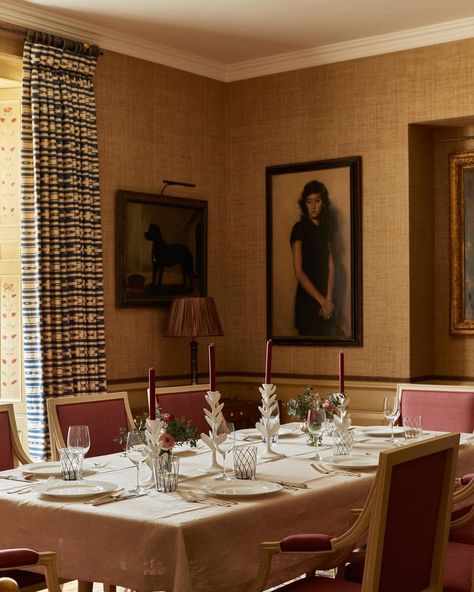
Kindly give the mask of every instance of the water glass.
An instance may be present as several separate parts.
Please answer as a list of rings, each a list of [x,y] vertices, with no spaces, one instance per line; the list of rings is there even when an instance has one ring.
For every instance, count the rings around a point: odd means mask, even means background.
[[[275,403],[270,416],[268,420],[271,427],[278,423],[279,426],[280,420],[279,407],[278,403]],[[271,438],[271,443],[277,444],[279,435],[278,430]],[[262,434],[262,439],[263,443],[266,443],[266,436]]]
[[[405,439],[411,439],[420,438],[422,434],[422,416],[407,416],[403,417],[403,421],[404,435]]]
[[[173,455],[163,454],[158,457],[153,459],[153,470],[155,481],[155,486],[157,491],[165,493],[176,491],[178,485],[179,475],[179,457]]]
[[[391,430],[391,436],[389,442],[395,445],[396,441],[394,435],[394,423],[398,418],[400,414],[400,405],[399,400],[397,396],[393,397],[385,397],[384,400],[383,414],[385,418],[389,423]]]
[[[323,432],[326,419],[326,415],[324,409],[320,408],[313,408],[308,411],[306,419],[306,429],[313,438],[316,448],[315,457],[314,455],[313,460],[321,460],[318,450],[319,443],[319,439]]]
[[[61,472],[63,480],[71,481],[82,479],[83,465],[84,454],[79,450],[75,448],[59,448]]]
[[[353,444],[353,434],[351,430],[340,430],[336,429],[332,431],[333,441],[333,452],[334,456],[344,455],[348,455],[351,453]]]
[[[255,479],[258,447],[254,445],[241,445],[234,448],[234,476],[238,479],[245,479],[243,480]]]
[[[140,493],[145,490],[140,486],[139,477],[140,468],[150,454],[150,450],[147,444],[144,432],[139,431],[128,432],[127,436],[126,455],[129,459],[137,467],[136,480],[136,488],[130,491]]]
[[[227,475],[226,468],[226,463],[227,455],[235,446],[235,433],[234,424],[231,422],[227,422],[223,421],[213,435],[213,440],[217,450],[223,455],[223,471],[222,476],[217,478],[229,481],[232,479]]]

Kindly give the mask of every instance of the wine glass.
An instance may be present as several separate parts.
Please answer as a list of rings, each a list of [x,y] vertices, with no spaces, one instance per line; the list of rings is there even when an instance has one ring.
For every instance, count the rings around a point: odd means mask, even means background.
[[[214,442],[218,451],[223,455],[223,475],[218,478],[228,481],[233,480],[227,476],[226,469],[226,461],[227,455],[235,446],[235,436],[234,423],[222,421],[215,434]]]
[[[400,409],[399,400],[396,396],[394,397],[385,397],[384,400],[383,414],[385,419],[389,422],[391,430],[391,436],[388,441],[392,444],[396,443],[394,435],[394,422],[398,419],[400,414]]]
[[[326,418],[326,414],[324,409],[320,408],[314,408],[310,409],[307,413],[306,422],[306,428],[309,433],[313,438],[316,445],[316,451],[313,460],[321,460],[318,451],[319,439],[323,432],[325,427]]]
[[[136,488],[129,491],[136,493],[140,493],[145,490],[140,486],[139,477],[140,469],[142,465],[148,457],[150,453],[150,450],[147,444],[144,432],[137,431],[127,433],[126,455],[137,468],[136,481]]]
[[[73,449],[77,453],[81,453],[85,456],[89,450],[91,445],[89,429],[87,425],[73,425],[68,428],[67,443],[67,447]]]

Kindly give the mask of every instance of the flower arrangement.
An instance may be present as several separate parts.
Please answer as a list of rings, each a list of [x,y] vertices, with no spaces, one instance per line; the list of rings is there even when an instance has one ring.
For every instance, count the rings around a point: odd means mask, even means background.
[[[153,450],[153,455],[158,456],[165,454],[171,455],[174,447],[186,443],[193,447],[197,446],[198,431],[191,421],[183,417],[178,419],[173,414],[163,413],[158,415],[156,420],[146,420],[146,431],[148,440]]]
[[[198,431],[191,421],[184,418],[176,418],[173,414],[162,413],[158,418],[157,425],[155,424],[156,429],[153,433],[147,424],[147,414],[134,417],[135,431],[146,431],[148,434],[148,438],[159,450],[160,455],[165,453],[172,454],[173,447],[187,443],[192,447],[197,447]],[[114,440],[125,447],[127,440],[128,429],[121,427],[119,437]]]

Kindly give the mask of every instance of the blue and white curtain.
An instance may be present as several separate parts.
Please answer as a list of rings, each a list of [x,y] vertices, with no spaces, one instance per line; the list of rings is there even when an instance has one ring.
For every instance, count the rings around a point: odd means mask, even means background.
[[[48,457],[49,443],[45,402],[48,397],[77,394],[98,394],[106,390],[102,245],[95,99],[92,78],[95,71],[97,52],[78,44],[31,32],[25,42],[23,63],[24,71],[22,109],[22,255],[24,358],[29,447],[31,458],[42,459]]]

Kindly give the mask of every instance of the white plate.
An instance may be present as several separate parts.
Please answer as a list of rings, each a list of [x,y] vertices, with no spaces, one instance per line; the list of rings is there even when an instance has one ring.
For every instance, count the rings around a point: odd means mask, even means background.
[[[369,436],[382,437],[391,437],[391,430],[390,426],[377,426],[362,430],[364,434]],[[404,431],[402,426],[394,426],[393,432],[395,437],[403,436]]]
[[[348,469],[354,469],[373,468],[378,466],[378,456],[374,455],[340,455],[322,459],[323,463],[335,468]]]
[[[282,485],[275,483],[265,481],[243,480],[234,480],[232,481],[218,481],[206,485],[205,489],[210,493],[223,496],[253,496],[273,493],[282,489]]]
[[[115,483],[99,481],[85,481],[58,481],[46,483],[36,488],[36,491],[41,494],[53,497],[69,498],[84,497],[106,494],[116,490],[117,486]]]
[[[285,424],[279,427],[279,437],[294,437],[302,435],[302,433],[299,428],[292,425],[288,426],[288,428]],[[250,428],[246,429],[237,430],[236,435],[237,439],[239,439],[239,435],[244,436],[251,438],[261,439],[261,435],[256,428]]]
[[[59,461],[53,461],[51,462],[46,462],[34,463],[22,466],[21,469],[23,473],[35,475],[40,477],[42,476],[47,477],[52,476],[57,477],[61,477],[61,466]],[[88,462],[84,462],[83,474],[91,474],[95,472],[90,466]]]

